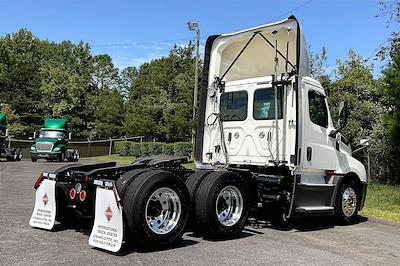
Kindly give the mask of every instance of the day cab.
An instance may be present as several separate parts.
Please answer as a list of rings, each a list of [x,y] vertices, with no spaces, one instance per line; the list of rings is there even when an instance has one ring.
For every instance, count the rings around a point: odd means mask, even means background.
[[[68,133],[68,123],[67,119],[51,119],[47,118],[44,123],[44,127],[40,130],[38,138],[36,138],[35,143],[31,146],[30,153],[32,162],[36,162],[40,157],[49,161],[51,160],[64,161],[66,157],[69,161],[78,161],[80,156],[78,150],[72,149],[68,149],[68,142],[69,138],[67,137]]]

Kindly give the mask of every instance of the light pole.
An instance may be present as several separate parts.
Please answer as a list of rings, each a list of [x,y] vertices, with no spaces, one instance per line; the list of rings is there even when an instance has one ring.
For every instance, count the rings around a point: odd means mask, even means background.
[[[196,56],[194,61],[195,73],[195,77],[193,104],[193,112],[192,116],[194,122],[196,118],[197,99],[198,91],[198,71],[199,55],[200,35],[200,30],[197,21],[189,21],[188,23],[188,27],[190,31],[195,31],[196,33]],[[193,127],[192,132],[192,158],[194,158],[195,148],[195,130]]]

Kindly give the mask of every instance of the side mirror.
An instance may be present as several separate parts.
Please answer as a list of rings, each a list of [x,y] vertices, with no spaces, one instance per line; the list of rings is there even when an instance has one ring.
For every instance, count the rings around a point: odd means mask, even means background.
[[[73,139],[72,138],[72,134],[73,133],[69,132],[68,137],[69,140]]]
[[[36,134],[37,134],[36,130],[33,134],[33,139],[36,139]]]
[[[342,101],[339,105],[339,117],[337,121],[337,126],[338,128],[332,131],[329,135],[331,137],[336,137],[336,134],[343,128],[347,125],[348,118],[347,120],[348,114],[348,106],[347,102]]]
[[[360,144],[361,146],[366,147],[370,146],[370,139],[368,138],[364,139],[362,139],[360,140]]]
[[[339,105],[339,117],[337,123],[338,128],[342,128],[346,126],[347,124],[347,119],[348,107],[347,102],[341,101]]]
[[[8,137],[9,135],[9,130],[7,128],[5,132],[5,137]]]

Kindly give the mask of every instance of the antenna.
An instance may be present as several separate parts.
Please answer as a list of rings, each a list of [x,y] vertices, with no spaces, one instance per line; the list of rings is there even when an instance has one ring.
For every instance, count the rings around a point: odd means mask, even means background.
[[[277,80],[278,60],[278,46],[277,33],[278,33],[276,30],[271,33],[274,35],[275,39],[275,56],[274,60],[275,64],[273,80],[274,92],[275,112],[275,125],[276,135],[275,133],[276,141],[276,159],[275,157],[276,164],[279,164],[279,134],[278,115],[278,90],[276,82]]]

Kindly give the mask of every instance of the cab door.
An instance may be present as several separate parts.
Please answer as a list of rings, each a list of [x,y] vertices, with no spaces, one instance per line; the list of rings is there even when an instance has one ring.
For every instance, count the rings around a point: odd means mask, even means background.
[[[323,89],[306,83],[304,96],[305,104],[303,122],[304,127],[303,131],[304,133],[302,157],[302,168],[312,172],[327,171],[334,171],[337,166],[337,155],[335,146],[336,140],[328,135],[333,130],[331,120],[328,109],[327,100]]]
[[[336,169],[338,162],[336,147],[336,140],[329,135],[333,128],[324,91],[319,84],[315,84],[303,83],[302,90],[302,105],[303,107],[300,113],[302,122],[302,143],[300,156],[300,163],[295,176],[294,185],[294,192],[291,209],[290,216],[333,214],[334,208],[332,199],[335,189],[335,184],[332,172]]]

